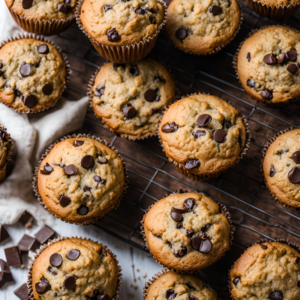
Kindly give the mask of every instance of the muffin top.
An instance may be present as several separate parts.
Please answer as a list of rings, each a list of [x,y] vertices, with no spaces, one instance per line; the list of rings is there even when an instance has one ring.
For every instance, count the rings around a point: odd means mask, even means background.
[[[145,300],[164,300],[168,299],[181,300],[217,300],[218,298],[216,292],[209,286],[204,282],[197,276],[193,275],[184,275],[169,271],[161,276],[153,282],[149,288]]]
[[[74,16],[75,8],[77,0],[5,0],[7,7],[13,10],[17,14],[30,20],[38,19],[43,20],[62,19],[66,19],[70,17]]]
[[[234,35],[240,23],[240,9],[236,0],[222,1],[224,0],[199,0],[173,0],[168,7],[168,16],[166,26],[168,34],[175,46],[184,51],[196,54],[203,54],[212,52],[216,48],[226,44]]]
[[[132,1],[112,0],[85,0],[81,8],[81,14],[80,16],[82,24],[90,36],[98,43],[111,46],[117,46],[135,43],[148,38],[152,36],[158,29],[164,18],[164,6],[157,0],[136,0]]]
[[[201,194],[189,192],[191,193],[173,194],[160,200],[154,204],[144,218],[144,228],[147,242],[151,252],[157,261],[167,267],[182,271],[192,271],[204,268],[219,260],[229,248],[230,242],[230,224],[220,208],[213,200]]]
[[[300,253],[291,247],[285,244],[277,242],[268,243],[268,242],[255,245],[247,249],[244,253],[235,263],[233,268],[230,273],[230,281],[232,297],[236,300],[240,299],[247,300],[257,299],[264,300],[296,300],[300,299],[300,289],[299,285],[300,281]]]
[[[43,110],[53,105],[58,100],[62,93],[66,82],[66,67],[63,58],[55,47],[49,43],[31,38],[26,38],[6,43],[0,50],[0,101],[19,112],[27,113]]]
[[[32,283],[34,300],[70,299],[74,300],[91,299],[96,296],[107,295],[108,297],[99,299],[110,299],[116,295],[119,272],[118,266],[112,254],[103,245],[87,240],[79,238],[72,238],[54,243],[46,248],[37,258],[33,263],[32,272]]]
[[[86,137],[70,138],[56,144],[50,152],[40,164],[38,174],[38,187],[39,193],[44,203],[50,211],[60,218],[65,221],[81,223],[85,221],[96,219],[114,208],[119,202],[123,192],[125,184],[125,179],[123,163],[117,153],[97,140]]]
[[[299,69],[300,61],[300,33],[290,28],[279,26],[272,26],[264,29],[260,30],[254,34],[243,43],[238,55],[238,75],[241,83],[248,94],[253,98],[257,100],[272,103],[283,103],[300,95],[300,73]]]
[[[6,164],[8,156],[8,153],[11,146],[11,143],[9,139],[8,140],[8,135],[6,129],[0,125],[0,168],[4,166]]]
[[[102,119],[107,126],[121,135],[136,137],[157,133],[161,112],[167,105],[175,99],[175,85],[173,80],[166,68],[155,60],[151,59],[145,59],[138,62],[129,64],[124,64],[108,63],[101,67],[100,71],[96,77],[92,92],[93,98],[92,100],[93,108],[97,116]]]
[[[214,96],[200,94],[196,94],[180,100],[171,105],[164,115],[159,127],[159,132],[166,155],[171,159],[179,163],[179,167],[183,168],[196,175],[209,175],[224,171],[234,164],[241,152],[246,142],[246,132],[242,117],[240,117],[238,111],[226,102]]]
[[[300,133],[300,129],[294,129],[296,130],[289,131],[277,137],[275,141],[271,144],[266,153],[263,163],[263,170],[267,186],[275,197],[284,204],[296,207],[300,207]]]

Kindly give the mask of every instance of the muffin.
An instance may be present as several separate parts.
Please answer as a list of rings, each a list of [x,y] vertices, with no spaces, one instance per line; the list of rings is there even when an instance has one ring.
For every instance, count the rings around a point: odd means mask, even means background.
[[[0,182],[1,182],[5,179],[6,173],[7,162],[10,160],[10,155],[11,157],[13,143],[11,138],[9,134],[7,133],[7,129],[0,125]]]
[[[255,33],[243,43],[237,57],[237,71],[239,79],[244,89],[253,99],[271,104],[283,104],[300,96],[300,73],[299,69],[300,59],[300,33],[290,28],[279,26],[272,26],[260,30]]]
[[[29,269],[28,287],[31,295],[30,299],[40,300],[41,299],[70,299],[74,300],[89,299],[101,299],[105,300],[114,299],[118,293],[120,288],[121,273],[115,256],[104,245],[86,239],[78,238],[60,238],[41,247]]]
[[[230,287],[233,300],[247,299],[274,300],[296,300],[300,299],[300,289],[299,285],[300,279],[300,254],[298,251],[286,244],[277,242],[263,242],[265,243],[255,245],[247,249],[244,253],[235,263],[230,273]]]
[[[47,42],[33,38],[22,38],[7,42],[0,48],[0,101],[6,105],[21,113],[33,113],[45,110],[54,105],[60,98],[65,87],[67,75],[66,65],[62,56],[58,50],[51,44]]]
[[[111,210],[119,205],[125,186],[126,177],[123,162],[117,152],[107,146],[99,139],[86,136],[79,136],[77,137],[69,137],[54,145],[46,153],[42,158],[40,165],[36,168],[36,174],[34,184],[35,190],[40,202],[52,213],[64,221],[71,223],[82,224],[91,223]]]
[[[185,275],[176,273],[172,271],[167,271],[162,274],[158,274],[151,280],[147,283],[144,289],[144,299],[147,300],[183,299],[194,300],[218,300],[217,294],[211,287],[201,280],[198,276],[192,275]]]
[[[47,35],[52,35],[57,34],[66,29],[72,24],[75,19],[75,7],[78,0],[52,0],[44,1],[22,0],[5,0],[7,6],[12,16],[17,23],[25,30],[36,34]]]
[[[145,237],[150,251],[156,260],[164,266],[171,269],[181,272],[195,272],[208,266],[214,263],[222,257],[229,248],[231,241],[231,226],[227,218],[229,214],[221,209],[218,204],[209,198],[201,194],[192,192],[173,194],[155,203],[145,215],[143,222]]]
[[[173,44],[179,49],[188,53],[200,55],[213,54],[218,52],[230,42],[235,36],[240,28],[241,18],[241,14],[239,6],[236,0],[227,1],[219,0],[214,0],[208,1],[202,0],[198,1],[192,0],[173,0],[168,7],[168,16],[166,24],[166,31]]]
[[[107,60],[119,63],[125,63],[137,61],[145,57],[151,51],[155,44],[159,32],[165,23],[166,17],[166,6],[164,2],[159,0],[138,0],[134,1],[106,0],[95,1],[91,0],[80,0],[78,7],[77,5],[76,19],[79,26],[91,41],[97,51]]]
[[[249,135],[246,134],[246,130],[243,119],[239,114],[239,112],[226,102],[214,96],[201,94],[195,94],[182,99],[171,105],[165,113],[159,126],[159,132],[162,144],[166,155],[170,161],[174,163],[177,169],[188,176],[195,179],[207,179],[218,176],[229,168],[236,164],[247,149],[248,145]]]
[[[95,79],[92,77],[91,84],[90,99],[96,116],[102,120],[108,128],[124,137],[132,139],[142,138],[157,134],[160,119],[162,110],[175,99],[175,85],[171,76],[165,67],[155,60],[151,59],[145,59],[138,62],[129,64],[118,64],[110,62],[101,67]]]
[[[300,147],[299,143],[300,137],[300,129],[296,129],[284,133],[272,139],[271,141],[264,150],[263,168],[263,172],[266,184],[273,196],[282,203],[293,207],[300,208]]]

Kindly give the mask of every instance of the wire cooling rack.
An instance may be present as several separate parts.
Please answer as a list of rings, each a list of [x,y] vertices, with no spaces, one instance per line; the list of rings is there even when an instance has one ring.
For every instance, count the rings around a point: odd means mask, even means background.
[[[245,249],[254,242],[264,238],[272,240],[280,238],[287,239],[300,244],[300,215],[298,211],[284,206],[272,199],[265,185],[260,170],[262,148],[269,139],[281,130],[289,127],[300,128],[300,104],[293,104],[283,108],[272,108],[253,100],[246,94],[236,78],[232,65],[232,60],[238,46],[249,34],[252,30],[271,24],[286,24],[300,30],[300,14],[278,22],[259,17],[242,2],[244,21],[241,29],[235,40],[220,53],[214,56],[202,57],[188,55],[172,47],[162,32],[152,53],[158,59],[165,61],[174,74],[182,95],[198,92],[206,92],[220,97],[228,101],[247,117],[251,130],[252,136],[250,148],[246,156],[235,168],[231,169],[219,178],[204,182],[193,181],[178,172],[165,156],[157,139],[134,142],[125,140],[109,132],[94,116],[91,109],[88,112],[84,127],[85,131],[101,136],[117,148],[128,166],[129,178],[129,186],[128,191],[118,210],[109,213],[94,226],[141,250],[146,251],[140,228],[140,222],[147,208],[153,203],[172,191],[180,189],[192,189],[209,195],[214,199],[226,205],[232,216],[233,223],[236,227],[235,238],[231,249],[221,261],[206,269],[201,273],[218,291],[222,299],[228,299],[227,284],[227,273],[233,263]],[[62,48],[69,58],[73,72],[67,95],[70,99],[78,98],[85,94],[89,78],[105,60],[94,49],[88,40],[74,24],[71,28],[52,39]]]

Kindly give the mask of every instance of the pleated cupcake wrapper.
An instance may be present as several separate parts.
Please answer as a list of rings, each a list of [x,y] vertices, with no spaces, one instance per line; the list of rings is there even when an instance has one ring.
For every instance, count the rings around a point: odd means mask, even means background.
[[[263,26],[259,28],[251,30],[250,32],[244,40],[240,43],[238,48],[237,49],[235,54],[234,54],[232,63],[237,78],[242,87],[243,87],[238,74],[238,55],[245,41],[258,31],[265,29],[269,27],[273,27],[275,25],[266,25],[268,26]],[[245,91],[250,97],[256,101],[267,104],[272,107],[285,107],[286,105],[294,103],[300,100],[300,95],[297,97],[281,103],[274,103],[270,101],[264,99],[260,100],[255,99],[249,94]],[[285,25],[278,24],[278,26],[289,28],[295,31],[299,32],[299,31],[289,26]]]
[[[126,193],[128,186],[128,174],[125,162],[120,155],[117,149],[109,144],[104,140],[99,137],[88,135],[90,134],[74,134],[72,135],[64,136],[64,137],[56,141],[48,147],[46,151],[42,156],[35,169],[32,186],[33,186],[33,190],[38,200],[45,210],[46,210],[52,215],[58,218],[67,223],[79,225],[84,225],[93,224],[105,215],[100,215],[90,220],[79,222],[81,221],[73,221],[65,220],[58,215],[51,211],[43,201],[39,193],[38,186],[38,173],[42,162],[47,156],[54,147],[57,144],[65,140],[73,138],[89,138],[94,140],[100,142],[111,149],[111,150],[115,151],[122,162],[124,171],[125,182],[123,192],[117,202],[114,208],[116,210],[120,205],[123,198]]]
[[[184,274],[193,274],[197,273],[202,269],[188,271],[178,270],[174,268],[169,267],[156,259],[152,253],[149,246],[145,233],[144,225],[144,221],[147,214],[154,205],[155,203],[152,204],[152,205],[148,207],[145,211],[145,213],[141,222],[141,227],[140,227],[144,242],[145,242],[145,246],[149,252],[150,252],[153,257],[161,266],[169,271],[174,271],[175,273]],[[222,256],[224,256],[227,251],[229,251],[233,241],[234,237],[235,228],[232,222],[230,213],[228,211],[225,205],[224,205],[217,201],[213,200],[214,202],[218,204],[222,213],[226,218],[230,226],[229,248],[226,250]],[[201,194],[211,199],[212,198],[208,196],[203,193],[200,193],[192,190],[186,189],[180,189],[172,192],[166,195],[165,197],[172,195],[186,193],[196,193]]]
[[[179,171],[183,174],[191,179],[200,181],[207,180],[219,177],[219,176],[227,171],[231,168],[235,167],[246,154],[250,146],[251,133],[247,119],[245,116],[239,113],[239,115],[242,119],[246,132],[246,139],[244,147],[239,156],[236,160],[233,165],[224,170],[223,171],[212,174],[196,175],[190,172],[184,168],[184,164],[182,164],[176,161],[167,155],[164,149],[162,140],[160,136],[160,134],[158,134],[158,138],[162,148],[162,150],[166,155],[168,158],[169,162],[173,163],[178,171]],[[207,93],[193,93],[181,97],[181,100],[182,99],[195,95],[211,95]],[[160,124],[163,117],[163,116],[169,108],[174,102],[173,103],[166,107],[161,117]],[[230,102],[226,101],[226,102],[236,109]],[[224,101],[222,98],[218,97],[220,99]]]
[[[80,239],[93,242],[103,246],[103,249],[110,254],[111,254],[115,261],[117,265],[119,273],[118,276],[118,281],[115,296],[110,300],[116,300],[119,296],[122,284],[122,269],[120,265],[116,255],[109,249],[105,246],[91,239],[84,238],[75,236],[76,237],[60,237],[53,239],[49,241],[45,244],[41,245],[40,248],[35,251],[34,258],[29,261],[27,281],[28,292],[30,300],[35,300],[34,296],[33,295],[32,274],[33,265],[35,260],[39,257],[44,250],[50,246],[58,242],[64,241],[72,239]]]
[[[45,35],[47,36],[57,34],[65,30],[73,23],[75,19],[75,15],[74,14],[70,17],[66,19],[56,19],[54,18],[50,20],[38,19],[28,19],[14,12],[12,8],[8,8],[13,18],[20,27],[26,31],[29,32],[41,35]]]
[[[102,118],[97,116],[93,108],[93,85],[94,87],[96,77],[100,71],[101,67],[108,63],[109,62],[105,62],[100,66],[98,68],[92,76],[89,81],[87,93],[87,95],[89,99],[89,105],[93,110],[95,116],[99,121],[104,123],[105,128],[109,129],[113,134],[117,134],[122,138],[126,138],[129,140],[135,141],[138,140],[142,140],[157,136],[158,134],[158,128],[156,132],[151,132],[141,136],[128,135],[124,134],[119,134],[102,121]],[[161,61],[156,59],[156,60],[164,66],[170,74],[172,78],[175,83],[175,95],[174,100],[170,103],[174,103],[180,96],[179,97],[180,93],[178,86],[178,82],[175,80],[173,72],[171,71],[165,63]],[[154,57],[150,57],[148,58],[155,59]]]
[[[7,163],[11,160],[13,147],[14,146],[13,141],[9,133],[7,131],[5,136],[7,140],[8,146],[8,151],[6,160],[3,165],[0,166],[0,182],[3,181],[6,175],[6,173]],[[0,128],[6,129],[0,123]]]
[[[262,4],[260,1],[256,0],[246,0],[247,3],[250,8],[254,11],[261,16],[276,19],[280,19],[293,15],[299,9],[300,5],[300,3],[294,3],[287,5],[272,5]]]
[[[158,27],[156,31],[149,37],[138,42],[130,44],[119,46],[109,46],[98,42],[87,32],[82,23],[80,18],[82,3],[83,5],[84,0],[79,0],[76,9],[75,15],[78,26],[81,30],[89,39],[98,53],[107,60],[118,63],[128,63],[138,61],[145,57],[153,48],[156,42],[159,33],[164,26],[166,22],[167,18],[167,7],[165,2],[161,0],[157,1],[164,6],[164,18],[161,23]]]
[[[239,24],[233,35],[227,40],[227,42],[220,46],[216,47],[210,51],[203,53],[198,53],[198,54],[188,51],[182,49],[177,46],[173,41],[168,33],[167,29],[166,31],[165,29],[165,34],[172,45],[179,50],[189,54],[194,55],[201,56],[214,55],[220,52],[224,48],[232,42],[240,30],[244,19],[239,1],[237,0],[238,5],[240,10],[240,19]]]
[[[29,107],[27,111],[19,111],[2,102],[5,105],[9,107],[18,113],[30,114],[42,112],[49,109],[54,106],[59,100],[63,92],[66,90],[67,86],[70,76],[71,72],[71,68],[68,60],[66,55],[62,52],[61,48],[51,41],[50,41],[42,36],[30,33],[26,33],[24,34],[20,34],[14,37],[11,37],[5,40],[0,43],[0,49],[6,44],[15,41],[25,39],[34,39],[51,44],[59,53],[64,61],[66,72],[65,84],[64,84],[62,92],[58,99],[54,103],[47,106],[42,109],[38,110],[31,110]],[[1,103],[1,98],[0,101]]]

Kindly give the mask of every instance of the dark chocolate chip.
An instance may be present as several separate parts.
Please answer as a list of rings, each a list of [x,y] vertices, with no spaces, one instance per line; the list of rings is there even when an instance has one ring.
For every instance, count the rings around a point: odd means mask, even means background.
[[[173,220],[177,222],[181,222],[183,219],[182,215],[178,213],[174,212],[171,212],[171,216]]]
[[[300,151],[297,151],[292,154],[292,158],[294,161],[294,162],[298,164],[299,162],[300,164]]]
[[[255,87],[255,83],[254,79],[251,78],[247,80],[247,86],[251,87],[251,88]]]
[[[55,236],[55,232],[50,228],[47,226],[45,226],[35,234],[35,237],[40,244],[43,244],[47,242],[47,241]]]
[[[57,8],[59,12],[66,14],[68,13],[69,9],[68,5],[64,3],[60,4],[58,4]]]
[[[189,209],[190,210],[192,210],[195,204],[196,200],[193,198],[187,198],[186,200],[185,198],[183,205]]]
[[[263,90],[261,93],[261,97],[266,100],[271,100],[273,97],[273,92],[271,90],[267,89]]]
[[[10,236],[5,228],[1,223],[0,225],[0,243],[1,243],[9,239],[10,237]]]
[[[22,0],[22,5],[24,9],[28,9],[32,7],[33,0]]]
[[[124,115],[127,119],[130,119],[135,117],[137,112],[135,108],[130,104],[128,102],[128,104],[123,106],[122,111]]]
[[[209,12],[213,14],[214,15],[220,15],[222,12],[222,8],[220,6],[212,5],[209,7]]]
[[[69,197],[61,195],[59,198],[59,203],[62,207],[66,207],[67,206],[71,203],[71,199]]]
[[[84,144],[84,141],[75,140],[75,142],[73,144],[74,147],[76,147],[80,146]]]
[[[30,75],[31,73],[31,65],[27,63],[24,62],[21,66],[20,68],[20,72],[22,76],[22,77],[26,77]]]
[[[77,172],[77,167],[73,164],[69,164],[71,165],[66,166],[64,170],[66,175],[71,176],[76,174]]]
[[[23,100],[24,105],[30,108],[33,108],[37,103],[37,97],[35,96],[36,95],[30,94],[26,96]]]
[[[296,64],[290,64],[287,66],[287,70],[292,74],[295,74],[297,72],[298,68]]]
[[[209,239],[206,239],[202,240],[202,242],[200,246],[199,251],[200,252],[204,254],[206,254],[210,252],[212,248],[212,245]]]
[[[23,99],[23,95],[18,89],[14,88],[14,91],[15,97],[18,97]]]
[[[159,112],[161,110],[157,108],[152,108],[152,113],[155,114]]]
[[[199,249],[203,239],[199,236],[195,236],[197,237],[193,237],[191,241],[191,244],[193,248],[194,249],[198,251],[199,251]]]
[[[132,66],[130,69],[130,73],[134,76],[132,77],[137,77],[139,74],[139,70],[137,66]]]
[[[60,267],[62,263],[62,257],[59,253],[55,253],[51,255],[49,261],[52,266],[56,267]]]
[[[269,299],[272,300],[283,300],[283,296],[282,292],[278,291],[276,291],[272,292],[269,296]]]
[[[198,298],[192,295],[188,295],[187,300],[198,300]]]
[[[106,294],[101,294],[103,295],[98,295],[96,299],[97,300],[109,300],[109,296]]]
[[[187,37],[187,30],[183,28],[178,28],[175,33],[175,35],[178,39],[182,41],[184,39]]]
[[[197,119],[197,123],[200,127],[204,127],[208,125],[212,121],[212,117],[210,115],[206,114],[204,114],[200,115]]]
[[[50,265],[47,270],[49,272],[53,275],[55,275],[53,276],[57,275],[57,272],[54,270],[53,269]]]
[[[206,131],[204,130],[197,130],[196,132],[192,132],[192,134],[195,138],[196,139],[200,138],[201,137],[206,135]]]
[[[183,223],[178,223],[177,225],[177,229],[183,228]]]
[[[27,300],[31,299],[29,297],[29,293],[28,288],[26,283],[25,283],[22,285],[14,291],[14,294],[22,300]]]
[[[199,166],[200,166],[200,161],[197,159],[188,159],[185,163],[184,165],[185,169],[193,169]]]
[[[93,168],[93,167],[95,163],[94,159],[91,155],[87,155],[83,157],[81,161],[81,166],[86,169],[88,169]]]
[[[74,276],[71,276],[67,277],[64,281],[64,286],[69,290],[75,290],[76,286],[77,286],[76,281],[76,277]]]
[[[299,263],[300,261],[300,257],[297,257],[296,255],[295,259],[295,263]]]
[[[138,7],[134,9],[135,13],[142,15],[144,15],[146,12],[146,10],[140,7]]]
[[[89,211],[88,207],[83,205],[82,205],[77,209],[77,213],[80,215],[87,215]]]
[[[167,300],[171,300],[175,298],[177,295],[178,294],[174,293],[168,297]]]
[[[273,166],[270,170],[270,177],[273,177],[276,173],[277,172],[275,168]]]
[[[120,34],[118,32],[115,28],[112,28],[108,30],[107,33],[107,37],[110,42],[118,42],[121,38]]]
[[[44,175],[48,175],[52,173],[54,170],[52,166],[50,166],[47,162],[44,166],[44,169],[40,170],[40,173]]]
[[[292,168],[290,172],[288,174],[289,181],[294,184],[296,184],[300,183],[300,168],[296,167]]]
[[[272,65],[277,64],[277,60],[275,56],[271,53],[272,54],[265,55],[263,59],[264,63],[269,64],[267,65]]]
[[[95,96],[100,97],[104,94],[105,90],[105,86],[101,86],[103,87],[99,87],[95,89]]]
[[[63,163],[62,163],[58,165],[62,168],[65,168],[67,166]]]
[[[187,212],[188,210],[188,208],[187,207],[181,208],[172,207],[172,212],[177,212],[175,213],[183,214]]]
[[[177,257],[182,257],[186,255],[187,253],[187,247],[184,245],[182,245],[180,250],[177,251],[175,255]]]
[[[249,51],[247,54],[247,59],[249,63],[251,59],[251,55]]]
[[[240,281],[240,277],[236,277],[233,281],[234,285],[237,285]]]
[[[164,125],[163,125],[161,130],[163,131],[161,132],[167,133],[171,133],[177,131],[177,130],[179,127],[175,122],[171,122],[171,123]]]
[[[105,156],[104,155],[100,155],[99,157],[98,155],[97,162],[101,164],[106,164],[107,162],[107,160]]]
[[[151,24],[156,24],[156,20],[155,16],[149,16],[149,20]]]
[[[93,177],[93,178],[95,182],[104,184],[106,181],[99,176],[97,175]]]
[[[282,53],[278,55],[278,63],[281,64],[285,63],[288,59],[288,57],[286,53]]]
[[[187,230],[187,235],[188,237],[192,237],[194,233],[194,230]]]
[[[225,137],[227,134],[227,132],[223,129],[218,129],[214,131],[213,136],[214,140],[219,143],[222,143],[223,142]]]
[[[73,250],[70,250],[67,254],[68,259],[73,261],[77,260],[80,255],[80,251],[76,249],[71,249]]]
[[[150,89],[149,89],[144,93],[144,97],[146,101],[151,102],[155,101],[157,96],[157,94],[156,90]]]
[[[296,61],[297,59],[297,51],[295,50],[291,50],[287,52],[288,59],[291,61]]]
[[[226,119],[223,121],[223,128],[225,129],[229,129],[232,125],[231,121]]]
[[[110,5],[104,5],[104,10],[105,12],[112,9],[112,6]]]
[[[167,300],[169,297],[175,293],[173,289],[168,289],[166,292],[165,298],[166,296]]]
[[[49,52],[49,48],[47,44],[43,44],[39,45],[37,49],[39,54],[48,54]]]
[[[47,84],[43,86],[42,90],[45,95],[51,95],[53,91],[53,86],[51,84]]]
[[[261,248],[265,250],[269,248],[265,245],[261,244],[259,244]]]
[[[85,185],[83,188],[83,191],[86,192],[90,192],[92,189],[93,188]]]
[[[35,288],[37,293],[39,294],[43,294],[50,290],[51,288],[50,284],[49,283],[42,280],[41,282],[35,284]]]

